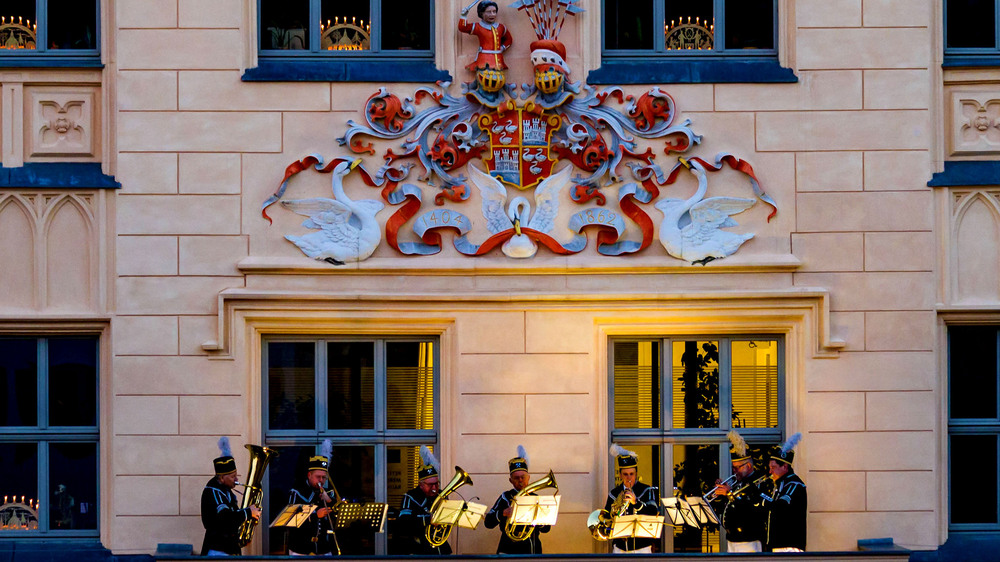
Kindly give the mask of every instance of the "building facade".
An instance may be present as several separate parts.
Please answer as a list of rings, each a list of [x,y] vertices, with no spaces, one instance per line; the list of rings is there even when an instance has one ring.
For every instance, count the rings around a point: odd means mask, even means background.
[[[265,516],[276,514],[320,441],[334,441],[333,481],[346,498],[397,504],[414,482],[420,444],[435,449],[445,482],[460,465],[475,481],[460,492],[489,505],[507,485],[507,460],[524,444],[534,480],[553,470],[562,496],[558,524],[542,539],[547,553],[604,552],[585,525],[613,485],[612,442],[639,452],[642,481],[697,496],[730,473],[726,432],[735,427],[760,451],[802,432],[794,467],[809,487],[808,550],[855,550],[860,539],[889,538],[908,549],[935,550],[953,536],[999,532],[997,327],[1000,323],[1000,134],[997,9],[966,2],[850,0],[671,3],[585,0],[546,27],[530,2],[501,2],[498,17],[512,41],[459,32],[464,2],[371,0],[351,6],[318,0],[93,0],[72,8],[56,0],[24,0],[0,17],[0,340],[5,424],[0,429],[0,462],[5,466],[4,535],[19,539],[97,540],[116,554],[151,553],[162,543],[201,544],[199,498],[223,434],[231,439],[242,474],[249,462],[243,443],[264,444],[281,452],[267,470]],[[663,551],[726,551],[726,538],[717,531],[667,530]],[[452,534],[456,553],[493,553],[499,533],[482,528]],[[392,553],[392,533],[378,533],[342,545],[353,553]],[[283,535],[261,529],[246,553],[284,553]],[[465,21],[484,27],[474,6]],[[970,499],[969,481],[988,488]]]

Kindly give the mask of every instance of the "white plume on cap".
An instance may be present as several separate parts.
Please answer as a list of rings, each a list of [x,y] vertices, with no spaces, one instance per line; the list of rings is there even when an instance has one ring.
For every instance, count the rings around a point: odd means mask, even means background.
[[[325,439],[320,446],[319,455],[325,457],[329,461],[332,457],[332,443],[331,439]]]
[[[732,443],[734,452],[741,457],[746,455],[747,448],[748,446],[745,440],[734,430],[730,430],[727,435],[728,439]]]
[[[439,461],[431,451],[427,445],[421,445],[420,450],[420,456],[424,465],[430,465],[434,467],[436,471],[440,473],[440,468]]]
[[[635,452],[625,449],[617,444],[612,444],[610,448],[610,453],[612,457],[624,456],[628,456],[638,458],[638,456]]]
[[[228,436],[222,436],[218,441],[218,447],[222,456],[232,456],[232,453]]]
[[[786,455],[790,451],[794,449],[801,440],[802,436],[801,432],[796,432],[795,434],[791,435],[785,443],[781,447],[781,454]]]
[[[524,459],[526,464],[530,464],[529,462],[529,458],[523,445],[518,445],[517,450],[517,456]]]

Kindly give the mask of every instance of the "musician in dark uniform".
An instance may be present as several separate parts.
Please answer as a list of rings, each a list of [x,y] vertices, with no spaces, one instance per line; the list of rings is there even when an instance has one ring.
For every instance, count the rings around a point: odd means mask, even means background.
[[[440,491],[438,461],[426,445],[420,447],[421,465],[417,471],[418,485],[403,495],[394,533],[394,538],[404,554],[433,555],[450,555],[453,549],[447,541],[438,547],[431,546],[426,537],[426,528],[430,523],[432,514],[430,509]]]
[[[805,552],[807,529],[806,523],[807,511],[807,495],[806,486],[793,469],[794,448],[801,438],[801,433],[796,433],[770,454],[769,469],[774,485],[771,495],[765,499],[764,504],[767,511],[767,523],[765,545],[765,551],[776,552]]]
[[[610,452],[615,459],[618,479],[622,482],[609,492],[604,509],[614,517],[626,515],[660,515],[658,486],[650,486],[638,481],[637,469],[638,465],[637,454],[613,443]],[[659,539],[645,538],[614,538],[612,551],[616,553],[652,553],[654,546],[659,543]],[[612,507],[621,494],[624,501],[623,512],[613,512]]]
[[[309,458],[305,478],[301,483],[291,489],[288,503],[319,506],[300,527],[290,529],[288,539],[289,555],[315,555],[326,556],[337,552],[336,537],[332,532],[333,526],[333,508],[335,503],[327,487],[329,464],[332,453],[332,444],[330,440],[324,440],[319,454]]]
[[[201,552],[203,556],[241,556],[241,546],[238,538],[240,526],[251,518],[259,520],[261,510],[256,505],[241,509],[235,495],[232,491],[237,482],[238,477],[235,460],[232,455],[228,438],[221,437],[218,444],[222,455],[213,461],[215,474],[207,483],[203,490],[201,498],[201,519],[206,531]]]
[[[529,484],[528,460],[524,446],[518,446],[518,455],[508,461],[509,479],[514,488],[502,493],[484,519],[485,527],[491,529],[497,527],[501,527],[501,534],[497,549],[497,554],[542,554],[542,547],[538,533],[549,533],[550,525],[534,526],[528,539],[521,541],[515,541],[508,537],[505,531],[507,520],[511,514],[514,497]]]
[[[764,536],[766,513],[761,495],[761,491],[756,482],[765,477],[755,471],[753,460],[746,442],[735,430],[731,430],[728,436],[731,442],[730,452],[734,481],[731,485],[723,482],[718,482],[713,501],[726,502],[722,509],[721,523],[727,534],[728,552],[761,552]]]

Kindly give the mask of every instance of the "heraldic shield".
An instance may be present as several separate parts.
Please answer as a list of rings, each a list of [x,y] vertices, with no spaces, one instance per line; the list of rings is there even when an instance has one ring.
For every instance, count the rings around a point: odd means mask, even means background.
[[[483,130],[489,133],[490,143],[489,153],[483,159],[491,175],[505,184],[524,190],[531,188],[550,175],[555,159],[550,150],[550,143],[552,132],[558,129],[561,121],[559,116],[535,110],[530,107],[497,111],[487,114],[480,119],[480,125]]]

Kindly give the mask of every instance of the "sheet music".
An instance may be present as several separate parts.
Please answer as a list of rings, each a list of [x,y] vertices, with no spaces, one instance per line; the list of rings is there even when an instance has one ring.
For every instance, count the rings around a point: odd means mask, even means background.
[[[510,518],[514,524],[535,526],[552,525],[556,523],[561,496],[555,495],[553,496],[519,496],[515,497]]]
[[[270,527],[300,527],[318,507],[314,505],[306,504],[290,504],[284,508],[275,518],[270,525]]]
[[[466,528],[475,529],[484,516],[488,509],[486,505],[460,500],[443,500],[432,515],[431,523],[437,525],[455,525]]]
[[[664,520],[662,516],[642,515],[630,515],[615,518],[611,535],[611,539],[624,538],[659,538],[662,532],[662,528]]]

